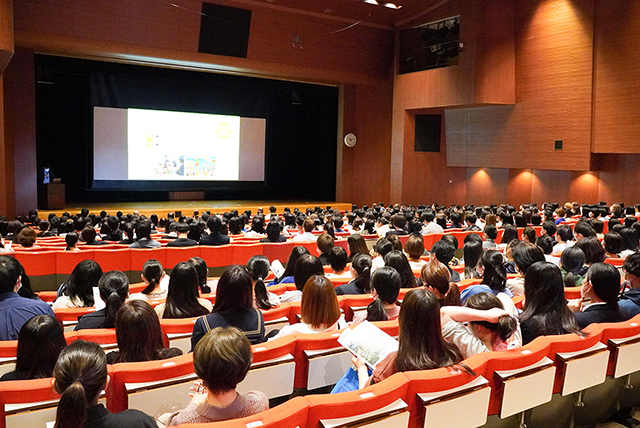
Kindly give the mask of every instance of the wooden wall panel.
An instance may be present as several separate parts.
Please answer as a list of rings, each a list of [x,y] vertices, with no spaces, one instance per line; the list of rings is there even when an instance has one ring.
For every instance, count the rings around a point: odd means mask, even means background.
[[[616,202],[623,202],[626,204],[635,204],[640,203],[640,188],[637,184],[640,180],[640,155],[635,154],[629,155],[604,154],[598,155],[599,167],[598,200],[606,201],[610,204]]]
[[[349,95],[345,97],[345,122],[344,133],[353,132],[359,139],[355,147],[349,148],[343,145],[343,158],[342,197],[337,200],[352,202],[359,204],[370,204],[374,201],[389,203],[390,182],[391,142],[391,110],[380,108],[381,105],[391,105],[393,82],[391,77],[381,84],[373,87],[361,85],[355,86],[348,91]],[[347,110],[351,117],[347,118]]]
[[[0,74],[2,73],[12,56],[14,51],[13,20],[13,0],[0,0]]]
[[[595,171],[590,171],[586,172],[572,172],[570,187],[570,196],[571,202],[588,203],[597,203],[600,201],[598,192],[599,182],[599,172]]]
[[[640,133],[640,106],[637,95],[640,91],[640,51],[637,47],[640,42],[640,33],[638,29],[640,22],[640,2],[620,0],[598,0],[596,8],[596,26],[597,30],[595,39],[596,47],[595,72],[595,111],[593,153],[640,153],[640,141],[637,137]]]
[[[515,4],[516,78],[517,102],[515,106],[478,107],[469,109],[467,166],[484,167],[588,170],[590,163],[591,85],[592,70],[593,6],[592,0],[571,1],[567,0],[546,1],[518,0]],[[562,157],[571,160],[570,167],[558,162],[558,153],[554,151],[553,141],[561,138],[564,142]]]
[[[35,68],[33,52],[18,48],[3,75],[4,81],[4,110],[5,130],[4,134],[6,143],[12,149],[5,153],[7,162],[12,164],[9,174],[13,171],[13,184],[7,183],[15,191],[14,200],[15,213],[26,214],[37,207],[36,137],[35,78]]]
[[[509,171],[507,199],[508,203],[516,207],[518,207],[523,204],[530,203],[532,195],[533,174],[531,170],[518,170],[510,169]]]
[[[485,205],[495,203],[498,201],[506,201],[508,198],[508,191],[509,169],[479,168],[467,168],[467,192],[466,202],[476,205]]]
[[[239,4],[231,0],[220,0],[215,3],[252,10],[251,32],[247,59],[242,59],[197,53],[199,36],[201,1],[189,0],[180,2],[187,10],[154,0],[93,1],[69,0],[63,3],[44,0],[17,2],[15,11],[16,39],[20,45],[37,48],[41,52],[81,54],[85,52],[97,56],[125,58],[125,54],[154,57],[170,60],[178,59],[183,63],[212,63],[220,65],[220,71],[225,64],[232,70],[294,78],[321,79],[339,83],[343,77],[358,79],[358,75],[384,80],[391,70],[394,44],[394,33],[389,29],[358,25],[348,30],[333,34],[337,30],[345,27],[345,22],[276,9],[267,4]],[[303,49],[291,45],[296,33],[302,41]],[[318,70],[328,70],[340,73],[333,77]]]
[[[478,37],[475,77],[475,104],[489,103],[504,104],[515,104],[516,100],[515,69],[514,13],[514,2],[510,0],[492,0],[483,2],[481,10],[482,24]]]
[[[570,198],[571,171],[543,170],[533,170],[532,191],[531,202],[536,203],[540,206],[545,202],[551,202],[566,203]]]
[[[5,126],[6,122],[4,112],[4,77],[0,73],[0,214],[8,216],[9,218],[15,214],[14,192],[13,183],[13,161],[10,162],[12,150],[12,146],[8,144],[8,141],[5,136]]]

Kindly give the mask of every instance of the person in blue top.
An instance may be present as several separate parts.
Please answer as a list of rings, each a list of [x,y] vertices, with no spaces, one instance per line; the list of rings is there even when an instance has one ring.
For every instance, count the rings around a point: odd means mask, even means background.
[[[629,285],[630,289],[623,293],[619,301],[619,309],[622,319],[626,320],[640,314],[640,252],[636,252],[626,257],[622,267],[625,274],[625,280]]]
[[[21,274],[23,271],[23,267],[15,258],[7,256],[0,256],[0,340],[17,340],[19,332],[23,325],[31,318],[38,315],[49,315],[54,316],[52,309],[48,304],[38,299],[32,299],[20,297],[17,292],[21,286]]]

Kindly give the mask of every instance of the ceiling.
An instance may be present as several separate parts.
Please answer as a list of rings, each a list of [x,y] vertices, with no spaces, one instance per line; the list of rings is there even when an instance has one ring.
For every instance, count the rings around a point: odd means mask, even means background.
[[[381,2],[386,1],[402,7],[398,9],[391,9],[387,7],[365,3],[361,0],[253,0],[252,3],[260,3],[276,7],[322,14],[336,18],[350,19],[356,22],[361,20],[367,22],[391,27],[400,26],[407,20],[418,16],[429,10],[433,9],[448,2],[450,0],[377,0]]]

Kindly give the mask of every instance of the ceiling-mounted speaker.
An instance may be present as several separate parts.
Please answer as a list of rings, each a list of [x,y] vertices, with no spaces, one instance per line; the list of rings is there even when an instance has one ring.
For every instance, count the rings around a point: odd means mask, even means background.
[[[199,45],[198,52],[205,53],[245,58],[247,57],[250,29],[251,16],[252,12],[248,10],[208,3],[203,3],[202,8],[202,12]]]

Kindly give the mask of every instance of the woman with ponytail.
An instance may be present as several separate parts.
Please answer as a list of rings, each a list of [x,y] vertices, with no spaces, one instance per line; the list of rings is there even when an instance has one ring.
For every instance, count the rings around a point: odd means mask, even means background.
[[[264,283],[264,280],[270,272],[270,263],[267,257],[263,255],[255,255],[250,258],[247,263],[246,268],[252,278],[254,293],[254,306],[260,309],[267,310],[280,305],[279,297],[276,294],[268,292]]]
[[[153,418],[137,410],[130,409],[119,413],[111,413],[101,404],[97,403],[101,391],[107,388],[109,380],[105,353],[98,344],[81,340],[77,340],[62,351],[55,366],[53,386],[56,392],[61,395],[56,414],[55,428],[84,428],[113,427],[118,426],[130,428],[153,428],[157,427]]]
[[[208,282],[208,267],[205,260],[199,257],[192,257],[187,261],[195,267],[198,279],[198,283],[201,294],[207,294],[212,293],[212,289]]]
[[[446,265],[434,258],[422,268],[421,275],[421,280],[424,286],[436,296],[441,306],[461,306],[462,304],[460,297],[460,290],[456,284],[450,281],[451,279],[449,270]]]
[[[161,263],[154,259],[149,259],[143,266],[141,277],[146,286],[140,293],[137,293],[130,296],[130,300],[143,300],[145,301],[162,299],[166,298],[167,291],[161,288],[160,283],[165,276],[165,272]]]
[[[441,315],[442,335],[445,340],[456,345],[465,359],[473,355],[483,352],[506,350],[521,345],[520,341],[510,340],[519,331],[517,320],[506,312],[499,298],[488,292],[482,292],[469,297],[466,303],[466,307],[457,307],[449,306],[440,308]],[[466,327],[463,323],[467,323]]]
[[[129,281],[126,275],[120,271],[111,271],[104,274],[98,282],[99,293],[106,306],[102,309],[85,315],[80,318],[74,330],[102,328],[114,328],[115,324],[116,314],[127,298],[129,290]]]
[[[385,266],[376,270],[371,277],[371,294],[375,300],[369,305],[365,311],[360,311],[354,317],[353,324],[359,323],[365,320],[372,321],[379,321],[394,320],[398,318],[400,310],[400,306],[397,300],[400,291],[401,279],[397,271],[393,268]]]
[[[585,263],[586,258],[584,253],[580,248],[573,246],[564,250],[560,258],[560,269],[563,279],[564,287],[577,287],[582,286],[586,272]]]
[[[335,289],[337,295],[356,295],[365,294],[370,291],[370,283],[372,263],[372,258],[366,254],[357,253],[353,259],[351,269],[351,274],[353,278],[349,283],[340,286]]]

